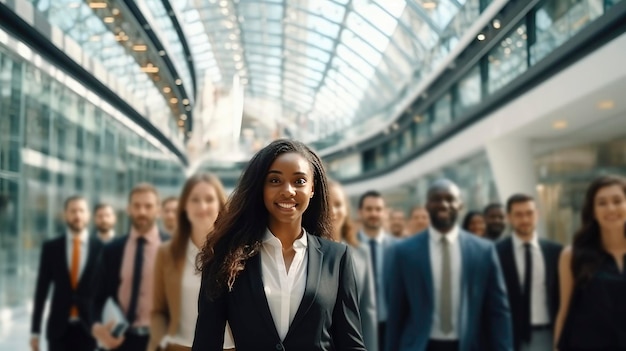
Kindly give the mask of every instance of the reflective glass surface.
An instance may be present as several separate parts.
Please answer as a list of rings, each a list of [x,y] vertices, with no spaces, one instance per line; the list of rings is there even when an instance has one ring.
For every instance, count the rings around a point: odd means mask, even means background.
[[[137,182],[146,181],[155,184],[164,195],[176,195],[185,175],[178,159],[119,112],[101,101],[72,79],[60,74],[39,56],[34,57],[35,65],[13,51],[19,45],[0,46],[0,181],[0,311],[25,309],[33,296],[41,245],[44,241],[57,235],[63,230],[62,205],[66,197],[77,194],[84,195],[92,206],[101,201],[111,203],[118,213],[117,233],[122,233],[128,225],[124,212],[128,190]]]

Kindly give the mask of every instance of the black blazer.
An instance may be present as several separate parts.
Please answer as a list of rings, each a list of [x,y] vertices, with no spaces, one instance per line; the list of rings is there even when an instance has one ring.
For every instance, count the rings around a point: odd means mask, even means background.
[[[47,338],[52,339],[61,338],[65,333],[70,316],[70,310],[73,305],[77,306],[80,320],[88,334],[91,334],[87,323],[91,320],[90,316],[97,262],[99,261],[103,245],[97,237],[89,236],[88,241],[88,248],[87,259],[79,280],[76,291],[72,289],[70,279],[70,270],[68,266],[67,237],[65,233],[57,238],[45,242],[42,248],[38,276],[36,284],[31,330],[32,334],[40,334],[43,311],[51,284],[54,286],[46,332]]]
[[[97,268],[99,280],[97,280],[92,313],[91,314],[92,318],[89,325],[101,321],[102,310],[107,299],[110,297],[119,304],[118,297],[118,291],[121,281],[121,277],[120,273],[123,260],[124,250],[129,237],[129,234],[115,238],[105,245]],[[158,231],[162,242],[166,242],[171,237],[163,232]]]
[[[504,274],[513,319],[514,339],[515,350],[519,350],[521,342],[521,338],[525,326],[522,324],[523,318],[523,307],[520,278],[518,275],[513,248],[513,238],[510,236],[503,239],[496,244],[498,254]],[[544,261],[545,268],[548,299],[548,311],[550,319],[550,323],[553,327],[559,307],[560,296],[559,295],[559,287],[558,264],[561,251],[563,247],[560,244],[544,239],[539,238],[539,243]]]
[[[231,292],[225,292],[217,299],[210,301],[206,296],[206,282],[203,277],[199,300],[199,311],[192,351],[222,351],[225,323],[229,322],[237,351],[268,351],[272,350],[307,351],[353,350],[366,351],[362,339],[354,268],[351,254],[347,246],[307,234],[308,238],[308,255],[307,278],[304,296],[284,340],[280,341],[263,288],[260,253],[248,260],[244,269],[237,279]]]

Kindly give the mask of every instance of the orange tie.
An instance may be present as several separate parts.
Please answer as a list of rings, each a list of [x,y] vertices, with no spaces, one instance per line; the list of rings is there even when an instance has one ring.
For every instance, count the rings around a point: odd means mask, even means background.
[[[78,283],[79,272],[80,258],[80,237],[75,237],[73,241],[73,249],[71,265],[70,276],[70,281],[72,289],[76,290]],[[79,315],[77,307],[75,305],[71,307],[70,313],[70,317],[78,317]]]

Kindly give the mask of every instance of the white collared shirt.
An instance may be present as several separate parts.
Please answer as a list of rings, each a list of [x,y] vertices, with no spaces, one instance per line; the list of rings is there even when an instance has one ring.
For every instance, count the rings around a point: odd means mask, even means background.
[[[388,235],[381,229],[375,238],[369,236],[362,231],[359,232],[360,240],[367,248],[370,266],[372,260],[370,256],[372,248],[371,247],[370,241],[374,239],[375,243],[376,267],[371,268],[376,271],[374,275],[377,278],[375,282],[376,286],[376,305],[378,322],[385,322],[387,319],[387,311],[386,300],[383,293],[386,288],[384,284],[384,248],[383,246],[385,238]]]
[[[200,292],[201,280],[201,275],[197,272],[195,263],[199,250],[190,239],[187,244],[186,255],[182,273],[181,286],[180,319],[180,323],[177,334],[173,336],[166,336],[161,344],[164,349],[167,344],[170,343],[188,347],[192,346],[195,333],[196,322],[198,314],[198,297]],[[235,348],[229,325],[227,323],[224,338],[223,348],[228,349]]]
[[[459,312],[461,297],[461,279],[462,275],[461,256],[462,254],[459,242],[459,229],[455,226],[445,236],[431,226],[428,231],[429,239],[430,260],[433,282],[433,288],[434,304],[432,320],[432,326],[430,338],[440,340],[457,340],[459,331]],[[452,304],[451,308],[452,318],[452,331],[445,335],[441,330],[441,325],[439,315],[439,307],[441,303],[442,281],[442,254],[441,239],[445,237],[449,244],[451,264],[451,274]]]
[[[548,311],[548,298],[546,280],[545,263],[536,231],[530,241],[532,264],[531,301],[531,324],[538,326],[546,325],[550,323],[550,319]],[[525,250],[524,246],[525,242],[519,238],[515,232],[512,236],[513,249],[520,285],[520,290],[522,290],[524,285],[525,269]]]
[[[306,232],[303,228],[303,235],[293,243],[293,247],[296,252],[288,272],[287,272],[283,255],[281,241],[277,238],[267,228],[260,252],[264,290],[276,329],[281,340],[285,338],[303,297],[306,285],[308,256],[307,248],[308,244]]]
[[[78,235],[80,242],[79,269],[78,272],[79,281],[86,264],[88,255],[88,243],[89,235],[87,230],[84,230]],[[69,230],[67,230],[66,235],[66,247],[68,270],[71,272],[74,245],[74,241],[75,235]]]

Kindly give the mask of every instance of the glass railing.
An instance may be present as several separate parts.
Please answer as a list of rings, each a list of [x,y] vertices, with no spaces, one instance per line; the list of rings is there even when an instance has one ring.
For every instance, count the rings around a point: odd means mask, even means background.
[[[103,21],[113,21],[115,16],[120,16],[120,10],[114,7],[108,8],[109,4],[105,2],[93,2],[89,3],[78,0],[58,0],[44,1],[28,0],[49,22],[53,26],[58,28],[78,45],[79,50],[65,50],[66,54],[80,64],[85,65],[82,61],[85,56],[101,65],[104,70],[104,74],[115,78],[115,83],[105,82],[118,95],[165,133],[167,137],[180,144],[181,136],[169,105],[162,93],[158,89],[152,77],[145,72],[130,51],[135,44],[130,42],[128,34],[130,30],[128,24],[122,24],[115,33]],[[103,18],[93,11],[107,9],[112,15]],[[92,73],[99,79],[102,73],[96,66]],[[143,47],[136,49],[147,50]]]
[[[574,6],[569,6],[570,2],[562,0],[549,0],[542,3],[535,11],[531,11],[528,16],[535,16],[530,23],[536,23],[532,28],[528,28],[526,18],[516,26],[483,57],[483,62],[476,65],[449,90],[445,93],[421,114],[413,116],[413,120],[403,133],[396,133],[395,137],[369,150],[348,152],[343,155],[326,160],[333,176],[338,179],[349,179],[365,173],[382,170],[399,162],[403,157],[415,152],[429,142],[445,133],[456,123],[467,116],[467,112],[504,88],[578,33],[588,25],[603,16],[619,1],[591,0],[578,1]],[[533,43],[529,42],[529,37],[537,38]]]

